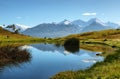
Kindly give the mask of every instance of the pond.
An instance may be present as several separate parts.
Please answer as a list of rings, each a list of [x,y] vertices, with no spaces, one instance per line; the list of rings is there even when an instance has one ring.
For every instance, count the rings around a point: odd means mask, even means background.
[[[59,72],[70,70],[83,70],[87,69],[97,62],[103,61],[104,59],[104,57],[95,55],[101,52],[94,52],[81,49],[78,49],[80,50],[73,53],[68,50],[64,50],[66,49],[62,46],[50,44],[32,44],[30,45],[25,45],[20,47],[20,49],[27,49],[31,55],[31,58],[29,62],[25,62],[18,65],[8,65],[0,68],[1,69],[0,74],[0,79],[48,79],[52,76],[58,73]]]

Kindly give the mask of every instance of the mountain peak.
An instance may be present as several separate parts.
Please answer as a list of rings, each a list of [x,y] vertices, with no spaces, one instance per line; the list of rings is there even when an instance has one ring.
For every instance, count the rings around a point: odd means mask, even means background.
[[[105,26],[106,26],[106,24],[97,18],[93,18],[91,19],[87,22],[88,24],[89,25],[93,23],[97,23],[102,25]]]
[[[86,26],[86,22],[80,19],[76,20],[75,19],[72,23],[72,24],[77,25],[82,27]]]
[[[27,30],[25,29],[30,28],[30,26],[28,26],[20,24],[15,24],[16,27],[21,28],[24,30]]]
[[[103,22],[97,18],[93,18],[88,21],[95,22]]]
[[[66,19],[65,19],[64,20],[59,23],[59,24],[63,24],[68,25],[72,23],[68,20]]]

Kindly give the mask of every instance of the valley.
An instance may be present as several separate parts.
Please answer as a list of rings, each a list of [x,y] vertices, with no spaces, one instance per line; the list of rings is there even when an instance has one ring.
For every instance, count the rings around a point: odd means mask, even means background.
[[[105,28],[103,28],[104,24],[100,24],[98,20],[95,19],[94,23],[91,24],[85,27],[83,28],[85,28],[87,32],[82,32],[81,26],[77,26],[70,23],[69,21],[65,20],[64,25],[62,21],[60,24],[41,24],[35,27],[26,29],[22,32],[16,33],[15,32],[8,29],[4,29],[3,27],[0,27],[0,43],[1,51],[0,50],[1,57],[0,62],[1,72],[8,76],[10,78],[14,78],[10,75],[14,75],[13,74],[9,75],[1,71],[4,70],[4,66],[9,67],[9,65],[13,65],[12,67],[14,71],[20,71],[20,69],[15,69],[20,65],[25,65],[39,73],[41,72],[39,71],[44,71],[41,76],[36,74],[30,76],[26,76],[26,78],[29,78],[34,76],[35,79],[37,75],[37,77],[40,78],[44,78],[49,79],[47,78],[54,79],[75,79],[79,78],[88,79],[96,79],[101,78],[106,79],[113,78],[120,78],[120,74],[119,70],[120,66],[119,62],[120,40],[120,29],[115,27],[114,29],[112,28],[107,29],[105,24]],[[65,41],[72,38],[75,38],[79,40],[80,44],[79,45],[79,49],[75,49],[76,51],[74,52],[70,50],[66,50],[64,46]],[[48,65],[52,68],[50,69],[48,68],[46,64],[51,61],[53,63]],[[41,58],[45,60],[41,60],[42,63],[37,63],[35,61],[40,62],[37,60]],[[32,62],[35,64],[29,64],[31,65],[23,64],[28,62]],[[86,29],[91,26],[93,30],[89,31]],[[19,72],[14,74],[18,78],[22,78],[18,76]],[[28,31],[29,34],[24,35],[24,31]],[[6,79],[7,77],[3,75],[1,78]],[[41,68],[37,69],[36,65],[39,65]],[[42,67],[43,64],[46,70],[42,69]],[[25,71],[30,72],[29,70],[25,69],[22,70]],[[36,57],[36,51],[39,56],[40,57]],[[38,36],[34,36],[35,31]],[[46,61],[45,58],[47,56],[49,57]],[[55,63],[55,62],[60,65],[58,67]],[[68,65],[64,65],[64,62],[68,63],[66,64]],[[50,71],[49,74],[45,73],[49,71]],[[5,71],[9,73],[8,69]],[[21,75],[28,75],[25,73]],[[42,34],[43,33],[43,37],[40,37]],[[49,30],[48,30],[44,28],[49,28]],[[22,47],[22,50],[18,49]],[[25,60],[21,60],[22,57]],[[81,61],[80,62],[75,61],[77,60]],[[7,53],[5,54],[1,52],[3,52]],[[10,51],[11,55],[8,53]],[[13,51],[15,52],[13,54],[12,50]],[[85,65],[83,67],[82,63],[83,64]],[[40,36],[39,34],[38,32],[40,32]],[[57,28],[59,28],[60,29],[55,29]],[[69,65],[74,64],[71,66]],[[82,24],[84,24],[83,21]],[[75,31],[78,30],[80,31]],[[31,32],[33,31],[34,33]],[[8,58],[5,57],[7,56]],[[70,59],[73,58],[75,59]],[[57,62],[59,61],[60,63]],[[42,62],[47,62],[45,63]],[[79,66],[78,65],[79,62]]]
[[[0,0],[0,58],[0,79],[120,79],[120,0]]]

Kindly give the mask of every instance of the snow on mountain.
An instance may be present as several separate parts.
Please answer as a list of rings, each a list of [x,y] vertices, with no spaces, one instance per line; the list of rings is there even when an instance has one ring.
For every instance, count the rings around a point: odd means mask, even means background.
[[[6,28],[7,26],[2,26],[3,28],[12,32],[13,32],[18,29],[20,29],[19,32],[20,33],[24,31],[29,28],[31,27],[29,26],[18,24],[14,24],[15,26],[15,30],[12,29],[14,28]],[[9,26],[11,25],[7,25]],[[12,25],[13,25],[13,24],[12,23]]]
[[[120,25],[116,23],[110,22],[110,21],[105,24],[111,27],[111,28],[116,29],[120,27]]]
[[[16,28],[20,28],[22,33],[24,31],[27,29],[31,27],[29,26],[19,24],[15,24]]]
[[[81,20],[76,20],[72,22],[72,24],[80,26],[81,30],[82,28],[81,32],[85,32],[96,31],[108,29],[112,28],[111,27],[100,20],[96,18],[93,18],[91,19],[87,22],[85,22]]]
[[[96,18],[93,18],[89,20],[86,25],[88,26],[89,25],[93,23],[97,23],[102,25],[103,26],[107,26],[105,23],[100,20]]]
[[[72,23],[70,21],[65,19],[66,20],[64,20],[57,24],[59,24],[68,25]]]
[[[92,19],[87,22],[87,26],[84,28],[83,28],[82,32],[87,32],[96,31],[108,29],[111,29],[111,27],[107,25],[98,19],[96,18],[94,18]]]
[[[32,28],[30,28],[26,30],[23,32],[22,31],[23,34],[32,36],[37,37],[52,37],[50,38],[55,37],[61,37],[66,36],[72,34],[80,33],[80,30],[78,29],[82,29],[81,28],[75,25],[69,24],[67,22],[67,25],[65,21],[65,25],[63,21],[63,24],[59,23],[60,24],[49,23],[45,24],[47,23],[41,24],[40,24]]]
[[[72,21],[66,20],[66,19],[58,23],[46,23],[40,24],[34,27],[26,29],[26,30],[22,32],[23,34],[28,35],[35,37],[49,37],[51,38],[56,37],[60,37],[67,36],[67,35],[79,33],[86,32],[96,31],[108,29],[113,29],[114,27],[114,29],[118,27],[120,27],[119,25],[111,22],[105,23],[102,21],[96,18],[93,18],[91,19],[87,22],[83,21],[79,19],[79,20]]]

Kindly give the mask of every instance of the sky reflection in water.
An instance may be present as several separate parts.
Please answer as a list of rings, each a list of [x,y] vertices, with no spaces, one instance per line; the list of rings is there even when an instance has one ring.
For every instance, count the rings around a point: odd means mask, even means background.
[[[104,57],[100,56],[96,56],[96,53],[99,53],[97,52],[93,52],[80,49],[79,51],[75,53],[71,53],[64,49],[64,47],[60,46],[56,47],[55,45],[51,44],[33,44],[29,46],[26,45],[21,47],[23,48],[21,49],[26,49],[31,53],[32,57],[31,61],[29,63],[27,62],[23,64],[22,64],[18,67],[12,66],[14,67],[9,67],[3,68],[5,69],[1,72],[0,73],[0,79],[49,79],[49,77],[56,74],[56,73],[68,70],[77,70],[81,69],[82,70],[86,69],[90,67],[95,63],[99,61],[103,61]]]

